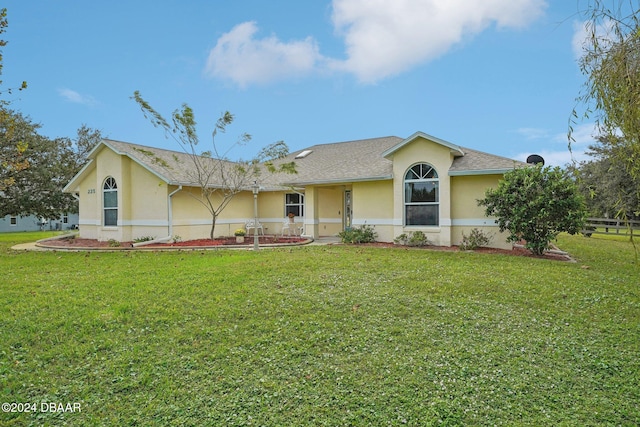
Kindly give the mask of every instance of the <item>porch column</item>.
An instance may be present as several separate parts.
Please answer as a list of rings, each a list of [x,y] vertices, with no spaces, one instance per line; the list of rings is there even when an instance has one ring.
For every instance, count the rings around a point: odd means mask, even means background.
[[[315,239],[319,237],[318,201],[318,190],[314,187],[305,187],[305,216],[304,221],[305,229],[304,234]]]

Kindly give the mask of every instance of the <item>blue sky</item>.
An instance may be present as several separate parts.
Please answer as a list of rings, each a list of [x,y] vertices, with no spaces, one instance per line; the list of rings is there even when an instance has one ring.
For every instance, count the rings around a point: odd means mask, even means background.
[[[568,120],[584,80],[577,63],[581,33],[579,8],[587,5],[581,0],[335,0],[331,1],[255,0],[228,2],[197,0],[67,1],[40,0],[9,0],[7,6],[9,26],[3,38],[10,42],[4,49],[3,87],[16,87],[25,79],[29,89],[9,95],[14,107],[42,125],[41,133],[50,137],[74,137],[82,123],[99,130],[107,138],[178,150],[178,146],[147,121],[130,97],[136,89],[166,118],[184,102],[194,108],[203,152],[208,149],[215,119],[227,109],[237,117],[233,125],[216,141],[223,152],[243,132],[253,135],[251,144],[230,151],[231,158],[249,158],[267,144],[283,139],[293,151],[317,144],[387,136],[408,137],[418,130],[462,146],[522,160],[530,153],[542,154],[549,164],[561,165],[571,160],[567,147]],[[576,129],[575,158],[583,159],[582,153],[593,140],[593,124],[583,123]]]

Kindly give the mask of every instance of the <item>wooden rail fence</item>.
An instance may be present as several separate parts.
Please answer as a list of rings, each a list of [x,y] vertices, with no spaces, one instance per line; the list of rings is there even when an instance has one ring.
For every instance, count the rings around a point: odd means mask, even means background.
[[[585,236],[589,237],[593,234],[612,234],[624,236],[640,236],[640,221],[636,220],[613,219],[609,218],[587,218],[584,229],[581,231]]]

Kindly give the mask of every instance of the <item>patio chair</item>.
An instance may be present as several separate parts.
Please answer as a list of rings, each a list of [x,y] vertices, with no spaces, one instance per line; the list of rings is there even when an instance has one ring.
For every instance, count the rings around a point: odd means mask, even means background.
[[[284,236],[286,231],[289,236],[293,235],[292,234],[292,231],[294,236],[298,236],[301,235],[304,226],[298,225],[293,221],[288,218],[285,218],[283,222],[282,230],[281,235]]]
[[[260,232],[264,237],[264,230],[263,226],[259,221],[255,222],[254,220],[247,220],[245,224],[245,228],[248,236],[253,234],[248,230],[253,229],[257,229],[258,235],[260,235]]]

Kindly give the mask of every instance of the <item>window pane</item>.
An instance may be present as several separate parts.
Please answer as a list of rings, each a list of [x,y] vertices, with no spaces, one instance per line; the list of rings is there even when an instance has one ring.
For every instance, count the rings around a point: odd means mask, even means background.
[[[286,194],[286,204],[299,204],[300,202],[300,195],[296,193],[289,193],[291,194]]]
[[[117,209],[105,209],[104,212],[104,225],[107,226],[117,226]]]
[[[304,196],[300,194],[296,193],[285,194],[285,217],[292,213],[296,216],[304,216]]]
[[[423,173],[422,178],[428,179],[437,178],[437,174],[434,169],[430,166],[426,165],[422,165],[423,167]]]
[[[288,217],[289,213],[293,213],[296,216],[301,216],[300,213],[300,207],[298,206],[288,206],[286,209],[286,214]]]
[[[405,202],[408,203],[431,202],[438,202],[438,182],[416,182],[414,183],[405,183]]]
[[[439,205],[406,205],[406,225],[439,225],[438,215]]]
[[[419,179],[419,177],[414,170],[416,167],[414,166],[413,168],[408,171],[407,172],[405,176],[405,180],[410,180]]]
[[[104,208],[108,208],[117,207],[117,191],[105,191],[104,194]]]
[[[117,187],[116,183],[114,178],[110,177],[108,177],[103,186],[103,189],[107,190],[108,189],[116,189]]]

